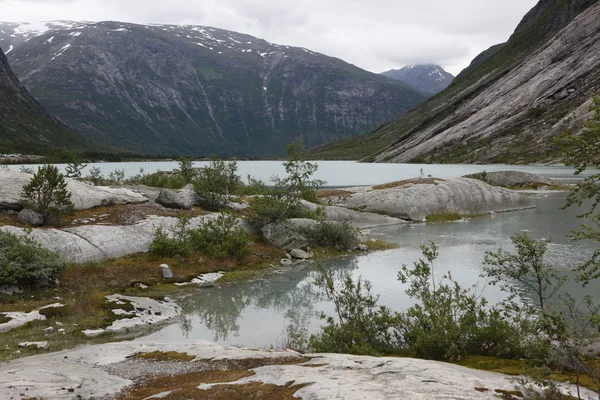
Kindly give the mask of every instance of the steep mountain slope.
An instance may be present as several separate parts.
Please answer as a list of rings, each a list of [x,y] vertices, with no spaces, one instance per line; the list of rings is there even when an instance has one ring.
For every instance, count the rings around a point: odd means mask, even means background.
[[[589,114],[587,107],[591,95],[600,91],[600,5],[597,0],[542,0],[523,20],[507,43],[491,50],[481,61],[460,75],[447,89],[398,120],[384,125],[367,135],[322,146],[315,151],[315,156],[332,158],[363,158],[367,161],[388,162],[481,162],[504,163],[555,161],[559,158],[551,144],[551,137],[566,129],[578,129]]]
[[[106,143],[142,153],[237,156],[246,157],[279,155],[290,141],[301,134],[308,146],[320,144],[337,137],[347,137],[362,133],[385,121],[398,117],[424,100],[424,96],[403,83],[365,71],[337,59],[315,53],[307,49],[273,44],[244,34],[207,27],[127,24],[118,22],[70,23],[53,23],[54,30],[48,30],[17,44],[15,29],[6,24],[0,26],[4,38],[14,48],[9,55],[14,70],[35,97],[53,113],[74,128]]]
[[[65,146],[74,150],[80,150],[87,146],[91,146],[88,141],[48,114],[41,105],[30,96],[26,89],[22,86],[10,67],[4,52],[0,48],[0,153],[18,152],[33,154],[47,154]]]
[[[412,65],[406,66],[400,69],[394,69],[381,73],[381,75],[404,82],[423,93],[429,96],[435,95],[449,86],[454,78],[454,76],[446,71],[441,66],[430,64],[423,65]]]

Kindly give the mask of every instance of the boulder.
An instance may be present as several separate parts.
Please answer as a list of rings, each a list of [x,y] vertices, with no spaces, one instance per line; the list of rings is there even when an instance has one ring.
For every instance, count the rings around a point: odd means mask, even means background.
[[[273,246],[288,250],[296,248],[300,248],[308,245],[308,240],[303,236],[299,234],[294,226],[286,222],[270,223],[261,229],[261,230],[266,241]]]
[[[299,249],[292,249],[290,252],[291,257],[297,259],[302,259],[300,260],[308,259],[310,258],[310,254],[303,250]]]
[[[37,227],[43,225],[44,219],[42,215],[32,210],[28,209],[22,209],[18,214],[18,220],[23,223],[27,225]]]
[[[355,211],[341,206],[326,206],[317,204],[302,200],[300,204],[312,211],[316,211],[319,207],[324,210],[324,218],[329,221],[343,222],[347,221],[354,227],[360,229],[370,228],[374,227],[400,224],[407,223],[407,221],[386,215],[377,214],[368,212]]]
[[[189,184],[183,188],[179,190],[163,189],[160,192],[156,200],[156,202],[168,208],[181,209],[191,209],[197,202],[197,197],[193,185]]]
[[[495,187],[479,180],[466,178],[458,178],[445,181],[439,181],[429,184],[411,184],[395,188],[356,193],[345,200],[342,206],[354,209],[388,215],[398,218],[410,220],[422,220],[430,215],[447,213],[470,214],[482,214],[492,212],[502,212],[533,208],[535,204],[532,199],[518,192],[502,188]]]
[[[497,171],[495,172],[489,172],[479,173],[463,176],[467,178],[479,179],[493,186],[497,186],[506,188],[521,187],[532,187],[536,188],[546,186],[558,186],[561,184],[554,180],[546,178],[536,174],[516,171]]]
[[[123,204],[148,202],[147,198],[141,194],[129,189],[97,186],[93,186],[70,178],[65,178],[67,184],[67,188],[72,194],[71,200],[74,204],[76,210],[82,210],[101,206]],[[29,183],[32,175],[25,173],[0,169],[0,206],[0,210],[6,209],[19,210],[23,208],[21,204],[21,193],[23,186]]]
[[[293,265],[293,261],[291,259],[285,258],[280,260],[280,265],[284,267],[288,267]]]

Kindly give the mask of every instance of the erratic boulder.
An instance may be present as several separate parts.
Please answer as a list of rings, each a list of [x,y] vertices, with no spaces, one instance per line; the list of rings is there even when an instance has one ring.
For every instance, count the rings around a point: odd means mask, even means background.
[[[103,206],[132,203],[139,203],[146,202],[149,200],[141,194],[128,189],[98,186],[94,186],[69,178],[65,178],[67,184],[67,188],[72,194],[71,201],[75,204],[75,209],[80,210]],[[25,173],[0,169],[0,210],[20,210],[23,208],[21,204],[21,194],[23,186],[29,183],[33,175]]]
[[[266,241],[273,246],[287,250],[308,246],[308,240],[303,236],[297,232],[297,228],[290,224],[285,222],[276,222],[264,226],[261,230]]]
[[[195,192],[193,186],[190,184],[179,190],[163,189],[160,192],[156,200],[156,202],[168,208],[181,209],[191,209],[195,205],[197,201],[197,197]]]
[[[19,212],[17,217],[19,221],[27,225],[37,227],[43,224],[44,220],[42,215],[32,210],[28,209],[24,209]]]
[[[357,193],[346,199],[342,205],[347,208],[387,215],[398,218],[412,220],[422,220],[430,215],[447,213],[470,214],[482,214],[492,212],[502,212],[533,208],[535,204],[532,199],[518,192],[492,186],[480,180],[465,178],[458,178],[445,181],[439,180],[429,184],[410,184],[394,188]]]
[[[292,258],[297,259],[303,260],[308,259],[310,258],[310,254],[307,252],[301,249],[292,249],[289,254],[290,254]]]
[[[486,172],[473,174],[464,176],[466,178],[471,178],[483,181],[493,186],[497,186],[506,188],[523,187],[530,187],[537,188],[547,186],[558,186],[561,184],[554,180],[546,178],[536,174],[516,171],[499,171],[495,172]]]

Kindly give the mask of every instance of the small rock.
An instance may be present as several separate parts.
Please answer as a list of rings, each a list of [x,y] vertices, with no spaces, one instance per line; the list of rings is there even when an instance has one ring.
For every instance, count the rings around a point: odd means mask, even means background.
[[[163,268],[162,270],[162,274],[163,278],[172,278],[173,276],[172,270],[169,268]]]
[[[98,329],[94,330],[86,330],[82,331],[86,337],[96,337],[103,333],[104,333],[104,329]]]
[[[359,245],[355,247],[355,250],[363,252],[367,252],[369,249],[367,245],[363,244],[359,244]]]
[[[142,283],[137,283],[135,286],[143,290],[147,289],[148,287],[148,286]]]
[[[19,221],[25,224],[36,227],[43,224],[44,220],[42,215],[32,210],[26,209],[22,209],[19,213],[17,217]]]
[[[0,286],[0,294],[12,295],[15,294],[22,294],[23,292],[21,288],[17,286],[12,285],[8,286],[9,285],[3,285],[5,286]]]
[[[65,324],[62,323],[57,321],[56,323],[55,321],[55,325],[61,327]]]
[[[293,262],[289,259],[285,258],[283,260],[282,258],[280,262],[281,266],[292,266]]]
[[[159,267],[159,268],[164,269],[169,269],[170,267],[166,264],[161,264]]]
[[[53,327],[48,327],[44,329],[44,331],[46,334],[50,334],[53,333],[54,329]]]
[[[36,348],[38,349],[45,350],[49,349],[49,344],[47,341],[43,341],[41,342],[25,342],[19,343],[19,347],[26,348],[32,346],[38,347]]]
[[[306,251],[299,249],[292,249],[290,252],[291,256],[296,259],[300,259],[302,260],[309,259],[310,257],[309,253],[306,252]]]
[[[59,329],[58,328],[58,332],[60,332],[64,333],[65,331],[65,329],[63,328]]]
[[[290,253],[286,253],[285,256],[285,258],[290,259],[292,259],[292,255]]]

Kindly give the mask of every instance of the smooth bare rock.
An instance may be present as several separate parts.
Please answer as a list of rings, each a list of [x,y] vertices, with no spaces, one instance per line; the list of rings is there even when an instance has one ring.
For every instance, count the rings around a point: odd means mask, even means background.
[[[167,299],[160,301],[149,298],[128,296],[117,294],[106,296],[107,301],[118,304],[125,300],[134,307],[134,311],[129,311],[114,309],[113,312],[118,315],[127,316],[125,318],[114,321],[111,325],[105,328],[106,331],[113,332],[122,332],[131,329],[165,322],[179,316],[182,312],[181,307]]]
[[[295,229],[298,230],[314,228],[317,224],[318,226],[318,221],[312,219],[304,218],[291,218],[287,220],[286,219],[286,223],[290,225]]]
[[[33,229],[30,235],[45,248],[57,252],[70,262],[82,262],[120,257],[134,253],[147,252],[152,241],[157,228],[161,228],[168,232],[172,232],[179,220],[174,217],[148,216],[147,218],[130,225],[87,225],[63,229]],[[211,214],[199,217],[192,218],[189,223],[189,228],[196,228],[207,221],[216,219],[219,214]],[[2,226],[0,230],[19,235],[25,234],[23,229],[11,226]]]
[[[494,172],[490,172],[474,174],[463,176],[467,178],[479,179],[493,186],[505,187],[506,188],[529,186],[537,187],[544,186],[556,186],[561,184],[557,181],[540,176],[540,175],[516,171],[498,171]]]
[[[19,212],[17,217],[19,221],[25,224],[30,226],[37,227],[43,225],[44,219],[42,215],[32,210],[24,209]]]
[[[132,203],[141,203],[149,201],[146,197],[141,194],[128,189],[97,186],[92,186],[82,182],[69,178],[65,178],[67,184],[67,188],[72,194],[71,200],[74,204],[76,210],[82,210],[102,206]],[[5,209],[20,210],[23,208],[21,204],[21,193],[23,186],[29,183],[33,175],[25,173],[0,169],[0,210]]]
[[[507,148],[516,147],[531,150],[527,155],[543,153],[551,148],[550,137],[558,135],[564,131],[577,132],[593,114],[590,110],[591,96],[597,89],[599,80],[597,72],[600,65],[600,3],[596,3],[581,13],[548,41],[509,69],[501,68],[488,74],[472,85],[441,98],[442,102],[431,104],[434,110],[427,115],[429,122],[424,123],[394,143],[370,157],[371,161],[401,163],[437,154],[443,155],[454,149],[464,149],[471,142],[489,140],[484,144],[472,146],[470,159],[485,162],[505,152]],[[531,111],[553,111],[542,116],[544,123],[531,116]],[[508,135],[502,133],[518,127],[517,133]],[[378,129],[381,135],[390,134],[390,129]],[[522,143],[523,138],[528,138],[527,143]],[[542,8],[550,7],[547,2]],[[555,118],[557,114],[563,117]]]
[[[42,321],[46,320],[46,317],[40,313],[40,310],[47,308],[63,307],[65,304],[58,303],[54,303],[29,312],[1,312],[6,317],[11,319],[4,323],[0,324],[0,333],[7,332],[11,330],[22,326],[29,322],[37,320],[41,320]]]
[[[324,210],[324,218],[329,221],[343,222],[347,221],[354,227],[360,229],[370,228],[374,227],[400,224],[407,223],[407,221],[387,215],[383,215],[367,212],[363,212],[352,210],[339,206],[328,206],[320,205],[303,200],[302,200],[301,204],[310,210],[315,211],[320,208]]]
[[[372,191],[354,194],[345,200],[343,206],[345,207],[383,214],[403,219],[414,220],[421,220],[430,215],[447,213],[470,214],[482,214],[492,212],[501,212],[525,209],[535,207],[535,203],[528,197],[518,192],[502,188],[495,187],[478,180],[466,178],[458,178],[429,184],[409,184],[402,187]]]
[[[270,223],[261,229],[266,242],[276,247],[287,250],[308,246],[308,240],[298,232],[296,227],[286,222]]]
[[[266,365],[252,369],[253,375],[231,382],[218,382],[200,385],[199,399],[203,391],[219,384],[232,384],[261,383],[285,386],[292,381],[301,388],[293,395],[299,399],[322,400],[338,399],[351,400],[365,399],[376,400],[400,399],[417,400],[440,399],[497,399],[496,389],[508,391],[523,390],[519,383],[518,377],[471,369],[453,364],[434,361],[408,358],[358,356],[339,354],[299,354],[291,351],[259,350],[227,346],[205,341],[167,342],[141,340],[111,343],[80,347],[74,350],[44,354],[10,361],[0,364],[0,398],[21,398],[19,393],[27,393],[27,397],[48,399],[99,398],[112,398],[122,390],[132,385],[134,381],[118,377],[115,372],[127,368],[132,374],[136,370],[134,354],[156,352],[179,352],[194,356],[195,360],[236,361],[247,359],[262,359]],[[593,392],[583,389],[582,398],[595,398]],[[564,391],[570,389],[574,394],[574,387],[566,384],[557,384]],[[281,359],[288,361],[296,359],[298,363],[281,363]],[[474,388],[484,388],[489,390],[481,392]],[[143,374],[146,370],[140,368],[138,373]],[[126,374],[133,379],[136,375]]]

